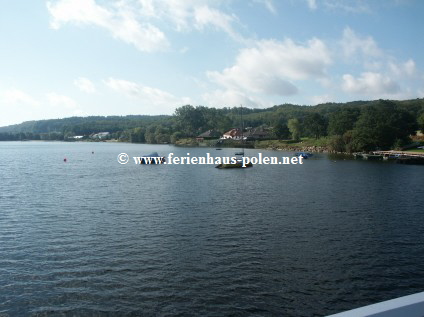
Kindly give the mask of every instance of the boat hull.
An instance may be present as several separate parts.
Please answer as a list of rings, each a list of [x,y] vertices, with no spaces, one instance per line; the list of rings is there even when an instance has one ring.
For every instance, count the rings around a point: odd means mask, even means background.
[[[246,163],[243,167],[243,163],[241,162],[236,162],[238,163],[230,164],[220,164],[214,167],[221,169],[236,168],[244,168],[251,167],[254,165],[251,163]]]

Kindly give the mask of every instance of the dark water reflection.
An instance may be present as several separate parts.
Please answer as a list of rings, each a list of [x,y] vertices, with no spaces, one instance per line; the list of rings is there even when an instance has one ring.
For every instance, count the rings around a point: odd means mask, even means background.
[[[221,156],[235,154],[233,149],[180,148],[131,144],[2,142],[0,150],[0,315],[67,316],[180,316],[320,316],[424,290],[424,225],[423,166],[398,165],[384,162],[368,162],[317,155],[300,165],[259,165],[249,169],[219,170],[210,165],[175,165],[153,166],[119,165],[115,157],[122,151],[134,156],[157,151],[161,154],[204,156],[206,152]],[[282,157],[293,153],[262,151],[265,155]],[[247,150],[248,155],[257,155],[257,150]]]

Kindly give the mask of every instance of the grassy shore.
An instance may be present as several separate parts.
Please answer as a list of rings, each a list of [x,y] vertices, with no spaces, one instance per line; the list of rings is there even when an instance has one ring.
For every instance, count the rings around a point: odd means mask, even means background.
[[[206,140],[202,142],[198,142],[195,138],[187,138],[178,140],[176,145],[181,146],[221,147],[223,148],[227,147],[236,148],[244,147],[249,148],[276,150],[296,151],[319,152],[331,152],[329,144],[331,137],[323,137],[318,139],[312,138],[303,138],[299,141],[287,140],[268,140],[246,141],[245,142],[230,140]],[[404,151],[424,153],[424,149],[413,148]]]
[[[255,148],[281,149],[299,149],[299,150],[307,148],[316,148],[321,151],[328,150],[328,138],[313,139],[311,138],[303,138],[298,142],[291,140],[271,140],[255,141]]]
[[[411,152],[424,153],[424,149],[420,149],[414,148],[416,149],[410,149],[403,151],[406,152]]]
[[[312,139],[307,138],[303,138],[298,142],[291,140],[271,140],[251,141],[247,141],[243,143],[240,141],[228,140],[218,143],[219,140],[208,140],[200,142],[193,138],[184,138],[186,139],[181,139],[176,142],[176,145],[181,146],[193,146],[216,147],[229,147],[238,148],[242,147],[249,148],[283,150],[305,151],[324,152],[328,152],[328,138]]]

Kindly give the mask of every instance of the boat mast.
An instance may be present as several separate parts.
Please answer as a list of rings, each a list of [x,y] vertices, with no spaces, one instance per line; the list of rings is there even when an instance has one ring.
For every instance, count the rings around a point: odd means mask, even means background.
[[[243,113],[243,109],[241,104],[240,116],[241,120],[241,129],[242,145],[242,151],[244,157],[244,128]]]

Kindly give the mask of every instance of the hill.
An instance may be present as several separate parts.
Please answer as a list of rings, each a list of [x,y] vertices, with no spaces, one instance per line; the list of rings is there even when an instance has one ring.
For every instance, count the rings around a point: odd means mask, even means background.
[[[417,129],[424,130],[424,98],[400,101],[383,100],[365,101],[356,101],[344,103],[327,103],[314,106],[283,104],[263,109],[239,107],[212,108],[187,105],[177,108],[173,115],[162,115],[154,116],[142,115],[73,117],[61,119],[30,121],[0,128],[0,140],[75,140],[74,136],[82,136],[86,139],[100,132],[109,132],[103,137],[121,141],[141,143],[174,143],[181,138],[194,138],[205,131],[215,130],[222,134],[232,128],[248,127],[257,128],[267,132],[268,138],[298,140],[305,137],[317,139],[327,137],[327,142],[335,151],[348,152],[384,147],[384,148],[397,147],[410,142],[409,136],[415,134]],[[243,112],[243,123],[240,117]]]

